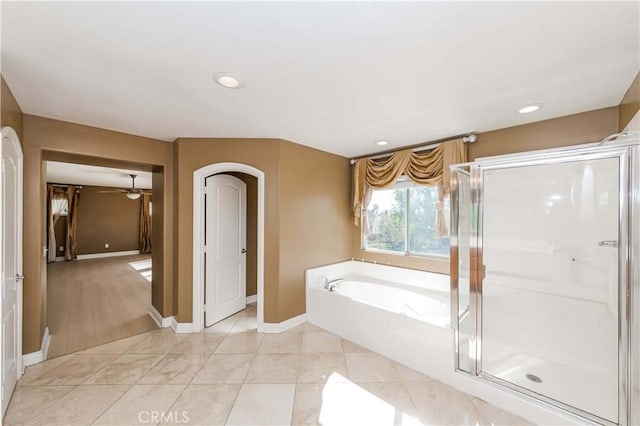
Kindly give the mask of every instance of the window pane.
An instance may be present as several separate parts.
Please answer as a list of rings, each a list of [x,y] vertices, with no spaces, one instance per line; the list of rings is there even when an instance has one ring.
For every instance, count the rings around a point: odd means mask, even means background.
[[[371,200],[366,211],[366,220],[364,224],[364,245],[365,249],[369,249],[391,251],[405,253],[405,189],[388,189],[386,190],[374,190]]]
[[[409,252],[412,253],[426,255],[449,256],[449,237],[436,238],[436,222],[438,195],[438,187],[415,186],[408,189],[409,193],[409,210],[408,214],[409,230]],[[449,201],[447,197],[444,206],[444,211],[448,227],[449,209]]]
[[[68,216],[68,202],[66,198],[58,197],[54,197],[51,201],[51,211],[53,215]]]

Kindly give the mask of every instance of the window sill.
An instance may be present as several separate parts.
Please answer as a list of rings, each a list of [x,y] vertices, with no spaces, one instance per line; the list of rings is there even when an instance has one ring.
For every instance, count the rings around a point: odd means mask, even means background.
[[[450,262],[448,258],[405,255],[400,253],[394,252],[358,249],[354,253],[354,260],[363,261],[381,264],[442,274],[450,275]]]
[[[382,250],[361,248],[361,252],[366,253],[381,254],[388,255],[420,259],[427,259],[439,261],[444,261],[448,262],[451,258],[449,256],[433,255],[415,253],[399,252]]]

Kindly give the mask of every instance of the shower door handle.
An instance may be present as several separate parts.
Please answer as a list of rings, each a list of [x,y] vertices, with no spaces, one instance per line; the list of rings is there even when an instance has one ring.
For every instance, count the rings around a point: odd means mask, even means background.
[[[604,240],[599,242],[598,241],[598,246],[601,247],[610,247],[617,248],[618,246],[618,241],[616,240]]]

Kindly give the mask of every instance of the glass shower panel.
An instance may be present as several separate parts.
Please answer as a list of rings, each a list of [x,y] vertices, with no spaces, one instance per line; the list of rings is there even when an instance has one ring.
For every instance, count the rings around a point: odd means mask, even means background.
[[[475,244],[476,228],[476,218],[477,204],[472,203],[470,171],[468,167],[452,170],[452,178],[455,187],[452,201],[458,206],[451,225],[457,228],[451,234],[456,236],[456,248],[457,262],[451,262],[456,271],[451,271],[457,278],[457,316],[451,320],[457,322],[458,337],[457,342],[457,363],[458,369],[475,374],[476,357],[475,352],[475,336],[476,332],[474,319],[475,309],[471,301],[471,256],[472,248]]]
[[[619,198],[620,166],[618,157],[547,164],[485,169],[483,173],[482,258],[486,274],[482,283],[482,359],[481,374],[489,375],[613,422],[618,422],[618,278]]]
[[[628,391],[630,395],[630,416],[628,424],[635,425],[640,424],[640,358],[637,354],[640,354],[640,264],[639,260],[640,250],[640,238],[630,238],[630,261],[631,305],[630,346],[631,361],[630,366],[630,379]],[[629,216],[630,220],[630,236],[640,236],[640,145],[631,149],[630,176],[631,187],[630,194],[635,194],[636,203],[631,203]]]

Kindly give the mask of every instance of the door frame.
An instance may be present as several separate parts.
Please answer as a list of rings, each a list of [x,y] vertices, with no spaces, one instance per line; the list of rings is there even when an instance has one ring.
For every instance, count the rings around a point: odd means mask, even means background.
[[[24,158],[18,135],[13,128],[6,126],[1,129],[2,135],[0,139],[0,165],[2,158],[2,148],[6,136],[16,146],[18,154],[17,175],[18,190],[17,193],[17,208],[16,223],[17,227],[20,231],[19,236],[16,242],[16,251],[17,273],[22,274],[23,268],[23,236],[22,232],[23,228],[23,166]],[[23,373],[22,335],[23,287],[23,280],[19,280],[17,284],[16,294],[17,300],[17,311],[16,315],[17,321],[17,328],[16,332],[17,340],[17,348],[16,352],[17,360],[17,377],[19,380]],[[0,209],[0,259],[4,257],[3,248],[4,237],[2,226],[2,209]],[[0,183],[0,200],[4,200],[4,195],[2,186]],[[3,352],[2,339],[0,339],[0,357]],[[2,303],[0,303],[0,318],[2,318]],[[0,412],[0,419],[4,416],[5,412]],[[2,280],[4,283],[4,276]]]
[[[263,332],[264,328],[264,236],[265,196],[265,173],[256,168],[242,163],[225,162],[210,164],[194,171],[193,176],[193,287],[192,332],[200,332],[204,327],[204,312],[203,308],[205,287],[204,266],[204,247],[205,241],[204,237],[205,221],[204,209],[205,183],[206,178],[214,174],[237,172],[244,173],[256,177],[258,186],[257,205],[257,332]]]

